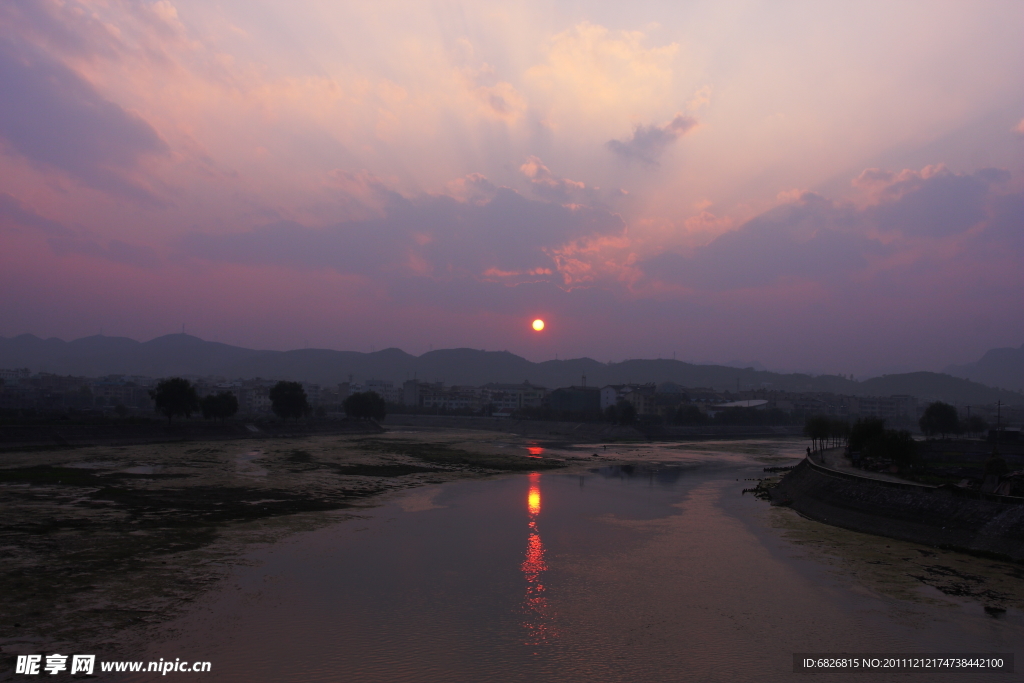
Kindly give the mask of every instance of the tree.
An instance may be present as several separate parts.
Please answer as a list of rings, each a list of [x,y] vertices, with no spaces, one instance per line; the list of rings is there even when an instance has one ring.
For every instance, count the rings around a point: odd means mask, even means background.
[[[831,420],[826,416],[820,415],[808,417],[803,430],[804,436],[809,437],[812,441],[812,447],[814,451],[824,447],[829,436],[830,432]]]
[[[701,412],[697,405],[684,403],[677,408],[674,417],[675,424],[686,425],[700,425],[706,423],[708,419],[706,414]]]
[[[366,419],[383,420],[386,415],[386,405],[384,400],[378,393],[371,391],[354,393],[346,398],[343,403],[343,408],[347,416],[359,419]]]
[[[310,408],[305,391],[300,382],[279,381],[269,392],[273,412],[284,420],[302,417],[310,412]]]
[[[175,415],[182,415],[188,417],[199,409],[199,398],[195,388],[188,380],[181,378],[171,378],[160,381],[154,390],[149,390],[149,395],[154,401],[157,410],[167,416],[169,423]]]
[[[904,430],[884,430],[881,434],[874,437],[865,445],[865,454],[869,457],[890,460],[902,468],[911,465],[916,457],[916,444],[911,434]]]
[[[863,418],[856,421],[850,430],[848,441],[850,450],[854,452],[864,452],[869,443],[875,440],[881,438],[885,431],[885,420],[878,418]]]
[[[831,419],[829,425],[829,435],[834,446],[842,446],[844,441],[848,442],[851,426],[846,420],[838,419]]]
[[[969,434],[985,433],[989,429],[989,425],[985,419],[978,415],[972,415],[965,420],[963,426],[965,431]]]
[[[920,428],[928,437],[937,433],[943,435],[957,433],[959,429],[959,421],[956,407],[939,401],[930,404],[925,410],[919,421]]]
[[[204,419],[225,419],[233,416],[238,410],[238,401],[236,396],[231,392],[225,390],[214,395],[208,395],[201,400],[201,408]]]
[[[632,403],[622,400],[617,403],[618,424],[626,426],[633,424],[636,418],[636,410]]]

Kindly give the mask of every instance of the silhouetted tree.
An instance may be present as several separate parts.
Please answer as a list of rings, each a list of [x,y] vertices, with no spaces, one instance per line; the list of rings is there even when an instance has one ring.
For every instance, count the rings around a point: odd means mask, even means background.
[[[199,409],[199,398],[195,388],[188,380],[181,378],[171,378],[160,381],[154,389],[149,391],[149,395],[154,401],[157,410],[167,416],[169,423],[175,415],[183,415],[187,417]]]
[[[636,419],[636,408],[630,403],[624,400],[618,402],[616,407],[618,418],[618,424],[626,426],[633,424]]]
[[[386,415],[386,406],[385,401],[378,393],[371,391],[353,393],[343,401],[343,408],[347,416],[358,419],[368,419],[383,420]]]
[[[617,423],[618,419],[618,411],[616,405],[608,405],[603,414],[605,420],[611,423]]]
[[[985,419],[978,415],[972,415],[965,420],[963,424],[965,431],[969,434],[984,433],[989,429],[989,425]]]
[[[916,457],[916,444],[910,432],[903,430],[884,430],[881,434],[873,437],[865,446],[865,455],[873,458],[888,459],[902,468],[911,465]]]
[[[829,436],[830,432],[830,420],[827,416],[820,415],[808,417],[805,423],[803,433],[812,440],[812,445],[814,451],[824,447]]]
[[[957,433],[959,429],[959,421],[956,407],[939,401],[930,404],[925,410],[919,421],[920,428],[926,435],[931,436],[937,433],[943,435]]]
[[[876,439],[881,438],[885,431],[885,420],[878,418],[869,418],[858,419],[850,429],[848,443],[851,451],[864,452],[868,444]]]
[[[310,408],[305,391],[299,382],[280,381],[268,391],[272,410],[275,414],[283,419],[302,417],[310,412]]]
[[[674,417],[674,423],[682,425],[698,425],[705,424],[708,420],[707,414],[701,412],[697,405],[689,404],[684,404],[679,406],[676,411]]]
[[[201,400],[201,406],[202,414],[205,419],[225,419],[231,417],[237,413],[239,407],[237,397],[231,392],[225,390],[214,395],[208,395]]]
[[[829,423],[829,436],[833,446],[841,446],[848,440],[850,433],[851,426],[846,420],[838,419],[831,419]]]

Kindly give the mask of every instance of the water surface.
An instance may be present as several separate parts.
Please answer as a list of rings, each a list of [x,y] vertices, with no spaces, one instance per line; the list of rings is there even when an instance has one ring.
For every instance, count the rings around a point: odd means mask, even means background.
[[[581,473],[538,473],[456,482],[413,490],[338,524],[291,538],[253,556],[256,566],[239,569],[226,588],[174,625],[173,636],[152,646],[154,657],[210,660],[218,681],[672,681],[791,680],[793,652],[1009,652],[1024,639],[1019,617],[992,619],[979,610],[889,598],[805,554],[772,525],[769,505],[739,493],[764,465],[739,454],[691,455],[665,448],[666,463],[595,467]],[[1003,680],[1004,674],[921,674],[919,680]],[[884,675],[868,674],[862,680],[888,680]]]

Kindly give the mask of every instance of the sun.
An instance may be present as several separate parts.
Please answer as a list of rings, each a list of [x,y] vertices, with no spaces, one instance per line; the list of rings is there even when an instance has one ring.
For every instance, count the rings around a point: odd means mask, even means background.
[[[532,324],[532,328],[537,332],[542,331],[545,327],[545,322],[541,319],[535,319]]]

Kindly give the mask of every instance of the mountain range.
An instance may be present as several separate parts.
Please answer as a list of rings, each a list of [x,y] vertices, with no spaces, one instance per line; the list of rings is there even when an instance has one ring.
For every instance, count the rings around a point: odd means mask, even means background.
[[[966,378],[990,386],[1019,391],[1024,391],[1024,343],[1018,348],[998,348],[989,350],[977,362],[961,365],[951,365],[944,369],[946,373],[956,377]]]
[[[894,374],[858,381],[839,376],[768,372],[762,369],[693,364],[669,359],[633,360],[607,364],[588,358],[534,362],[505,351],[486,351],[462,348],[437,350],[415,356],[394,347],[370,353],[316,349],[281,351],[254,350],[205,340],[186,334],[169,334],[143,343],[125,337],[91,336],[69,342],[26,334],[11,338],[0,337],[0,368],[28,368],[32,371],[95,377],[115,374],[160,377],[183,375],[297,380],[332,385],[349,380],[382,379],[397,382],[412,379],[478,386],[490,382],[520,383],[526,381],[551,388],[583,384],[598,386],[627,383],[672,382],[685,387],[706,387],[719,390],[762,389],[874,396],[909,394],[924,400],[936,400],[979,405],[1001,401],[1011,405],[1024,404],[1024,393],[1008,390],[1020,385],[987,386],[971,378],[928,372]],[[961,367],[979,373],[992,371],[1006,354],[989,352],[979,363]],[[1020,355],[1022,350],[1008,349]]]

